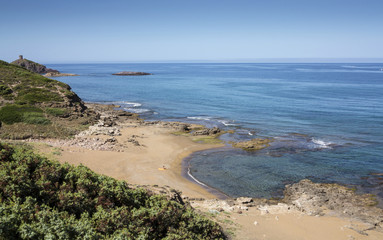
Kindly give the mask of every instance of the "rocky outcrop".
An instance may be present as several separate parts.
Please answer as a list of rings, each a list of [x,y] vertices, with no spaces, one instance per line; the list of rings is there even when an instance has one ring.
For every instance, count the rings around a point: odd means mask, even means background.
[[[221,129],[217,128],[218,127],[215,127],[211,128],[204,128],[200,130],[197,130],[191,134],[194,136],[213,136],[221,133]]]
[[[71,76],[80,76],[77,74],[65,73],[61,73],[57,71],[58,72],[49,72],[43,75],[43,76],[48,77],[56,77]]]
[[[383,227],[383,209],[376,207],[377,201],[374,195],[368,194],[359,195],[352,189],[336,184],[313,183],[312,181],[305,179],[297,183],[291,185],[287,185],[284,192],[284,202],[292,206],[309,215],[323,215],[326,210],[329,210],[333,213],[340,216],[356,218],[370,224],[373,227]]]
[[[43,65],[32,61],[27,59],[24,59],[21,55],[20,58],[10,63],[12,64],[20,66],[25,68],[30,71],[40,74],[45,74],[50,73],[55,74],[59,74],[61,73],[57,70],[51,69]]]
[[[123,71],[121,72],[120,72],[112,74],[112,75],[125,76],[135,76],[148,75],[152,75],[151,73],[141,72],[124,71]]]
[[[257,151],[265,148],[269,146],[272,141],[272,139],[268,139],[256,138],[248,141],[236,142],[230,142],[234,148],[240,148],[247,151]]]

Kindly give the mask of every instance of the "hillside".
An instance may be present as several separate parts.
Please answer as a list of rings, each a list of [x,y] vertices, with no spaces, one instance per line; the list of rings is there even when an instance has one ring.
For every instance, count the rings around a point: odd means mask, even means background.
[[[133,189],[125,182],[95,173],[83,166],[76,167],[66,164],[62,165],[35,154],[31,151],[20,147],[16,148],[0,143],[0,239],[226,239],[220,226],[195,213],[192,208],[174,201],[170,201],[159,195],[152,195],[143,189]]]
[[[58,70],[50,69],[43,65],[27,59],[24,59],[22,55],[20,55],[19,59],[18,59],[10,63],[14,65],[20,66],[27,69],[28,70],[39,74],[54,73],[58,74],[59,72]]]
[[[1,124],[0,133],[0,138],[4,138],[21,139],[31,137],[68,137],[78,132],[79,130],[84,129],[84,125],[94,122],[97,117],[95,114],[87,109],[82,101],[71,89],[67,84],[41,76],[22,67],[11,64],[0,60],[0,120]]]

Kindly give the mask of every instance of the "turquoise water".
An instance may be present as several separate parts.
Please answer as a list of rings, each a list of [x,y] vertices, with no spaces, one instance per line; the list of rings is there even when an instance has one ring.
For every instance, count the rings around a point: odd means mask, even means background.
[[[372,173],[383,173],[383,64],[251,64],[247,63],[229,64],[159,64],[48,64],[49,67],[65,72],[81,74],[77,77],[56,78],[69,84],[83,100],[94,102],[111,102],[119,104],[126,110],[141,113],[144,118],[194,122],[226,129],[234,129],[235,133],[222,136],[225,140],[242,140],[257,137],[271,137],[276,138],[271,147],[256,153],[250,153],[228,147],[193,154],[187,161],[192,175],[203,183],[219,190],[230,196],[275,197],[281,196],[284,185],[307,178],[320,182],[334,182],[356,186],[360,191],[371,192],[383,197],[383,177]],[[111,74],[120,71],[143,71],[153,73],[149,76],[112,76]]]

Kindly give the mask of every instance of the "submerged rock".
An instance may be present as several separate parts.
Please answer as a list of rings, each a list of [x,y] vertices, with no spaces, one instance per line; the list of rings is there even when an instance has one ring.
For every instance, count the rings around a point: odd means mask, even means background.
[[[112,74],[112,75],[127,76],[133,76],[148,75],[152,75],[151,73],[141,72],[124,71],[123,71],[121,72],[120,72]]]

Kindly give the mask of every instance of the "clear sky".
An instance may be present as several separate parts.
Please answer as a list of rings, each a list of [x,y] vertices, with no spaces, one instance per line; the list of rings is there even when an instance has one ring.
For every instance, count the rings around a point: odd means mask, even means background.
[[[247,61],[253,59],[266,58],[383,58],[383,0],[265,0],[261,1],[249,0],[107,0],[102,1],[92,0],[64,0],[60,1],[50,0],[0,0],[0,59],[11,62],[21,53],[27,58],[46,63],[77,62],[167,61],[199,60],[204,61]]]

